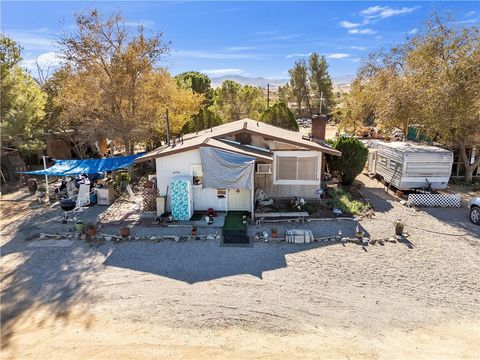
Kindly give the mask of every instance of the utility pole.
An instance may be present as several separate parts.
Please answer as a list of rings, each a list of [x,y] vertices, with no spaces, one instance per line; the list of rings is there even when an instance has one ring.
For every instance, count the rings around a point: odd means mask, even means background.
[[[319,103],[320,101],[319,108],[319,114],[322,114],[322,108],[323,102],[325,99],[323,97],[323,91],[321,91],[320,96]]]
[[[269,88],[269,84],[267,84],[267,108],[269,108],[270,92]]]
[[[170,131],[169,124],[168,109],[166,109],[165,117],[166,121],[166,130],[167,146],[171,145],[170,144]]]

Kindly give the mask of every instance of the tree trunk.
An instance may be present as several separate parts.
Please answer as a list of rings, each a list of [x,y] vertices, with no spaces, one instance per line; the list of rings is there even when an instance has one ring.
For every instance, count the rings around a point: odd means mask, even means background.
[[[464,179],[466,183],[472,183],[474,170],[479,166],[480,166],[480,158],[479,154],[475,153],[475,159],[473,163],[474,164],[470,164],[470,159],[467,155],[465,144],[462,140],[459,144],[459,149],[460,155],[464,163],[465,169],[465,175]]]

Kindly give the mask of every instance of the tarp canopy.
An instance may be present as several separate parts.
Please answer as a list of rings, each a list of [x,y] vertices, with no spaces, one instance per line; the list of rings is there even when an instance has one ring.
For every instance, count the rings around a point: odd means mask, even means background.
[[[35,171],[22,172],[22,173],[35,175],[61,176],[87,174],[92,174],[115,170],[132,165],[135,159],[144,154],[142,153],[133,155],[98,159],[72,160],[55,160],[53,166],[47,169]]]
[[[210,147],[200,147],[200,151],[203,175],[203,188],[226,189],[252,189],[252,180],[254,172],[254,166],[255,158],[253,157],[239,154]]]

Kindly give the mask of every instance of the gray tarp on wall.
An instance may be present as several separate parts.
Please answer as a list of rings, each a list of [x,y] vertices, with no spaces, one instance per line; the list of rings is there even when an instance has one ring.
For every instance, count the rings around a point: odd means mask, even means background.
[[[210,147],[200,147],[200,151],[203,175],[203,188],[226,189],[252,189],[252,178],[254,174],[254,166],[255,158],[250,156],[242,155]]]

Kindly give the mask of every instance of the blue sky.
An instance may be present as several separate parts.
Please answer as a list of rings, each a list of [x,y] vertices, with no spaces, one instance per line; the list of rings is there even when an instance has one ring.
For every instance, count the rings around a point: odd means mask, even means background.
[[[57,63],[55,42],[62,30],[73,25],[73,13],[94,7],[106,15],[120,10],[133,31],[137,24],[143,24],[149,33],[163,31],[165,40],[172,42],[171,55],[165,58],[162,65],[168,67],[173,74],[188,70],[202,71],[214,77],[233,74],[274,78],[287,78],[288,70],[298,58],[307,56],[310,52],[315,51],[327,56],[332,76],[337,77],[355,74],[361,58],[367,56],[369,52],[401,41],[410,33],[415,33],[432,9],[439,12],[452,11],[460,23],[467,25],[479,24],[480,8],[478,1],[464,2],[414,2],[410,1],[368,2],[359,1],[341,2],[156,2],[93,2],[89,1],[67,2],[9,2],[1,1],[1,30],[19,42],[24,48],[24,66],[32,70],[36,57],[43,66]]]

